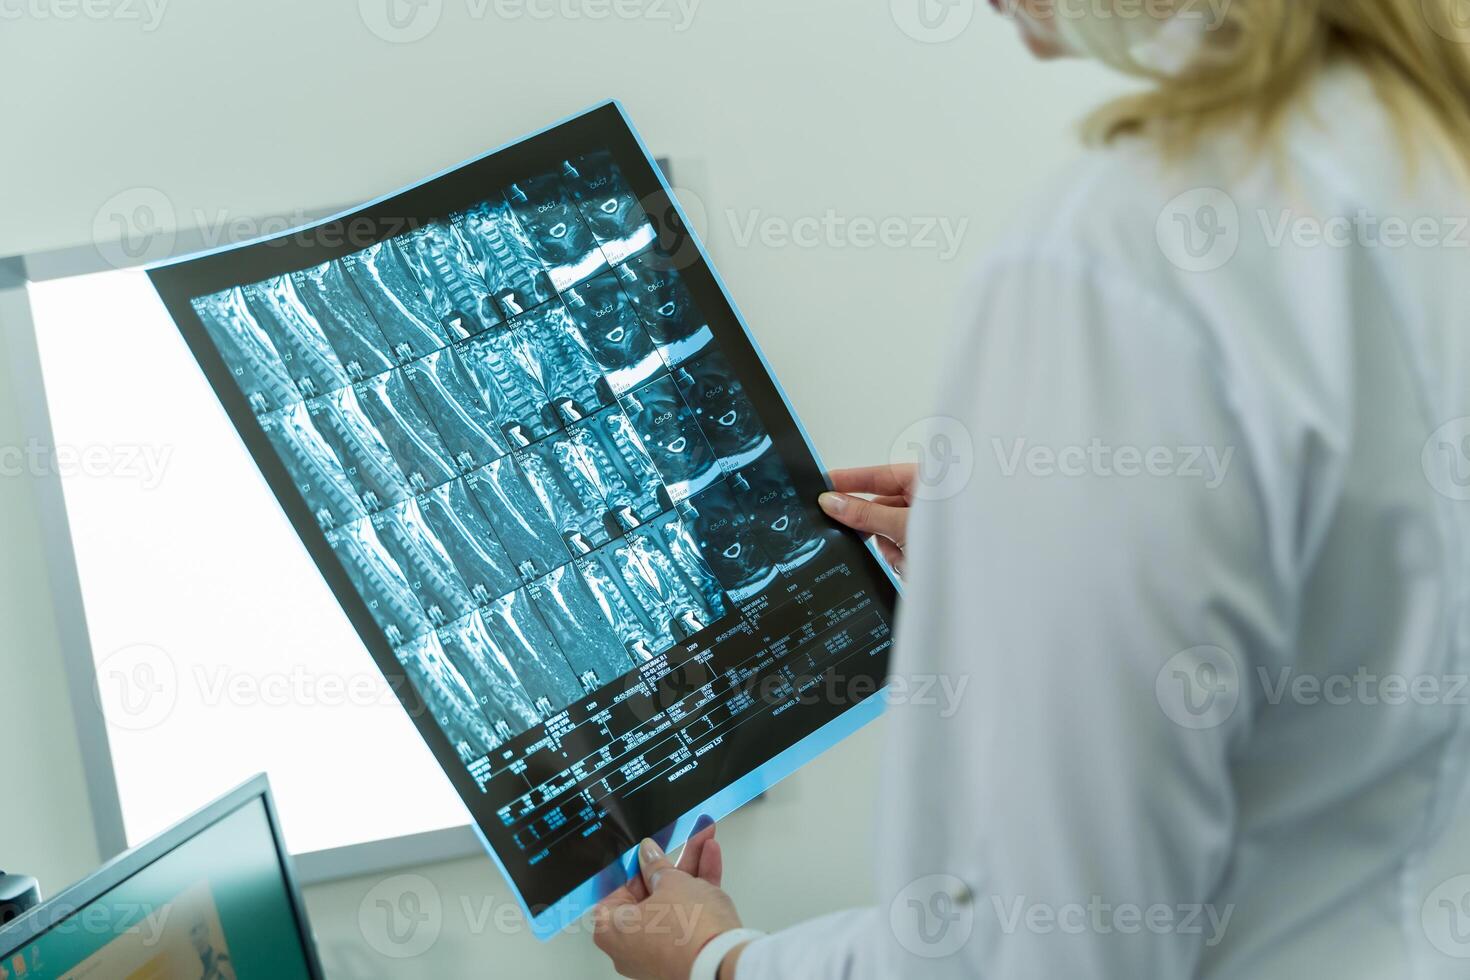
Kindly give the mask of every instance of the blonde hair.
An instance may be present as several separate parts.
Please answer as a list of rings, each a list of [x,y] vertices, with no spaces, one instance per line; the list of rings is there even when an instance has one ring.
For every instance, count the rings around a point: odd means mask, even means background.
[[[1141,0],[1092,0],[1093,13],[1057,14],[1064,37],[1091,55],[1130,74],[1153,81],[1145,91],[1119,99],[1096,112],[1087,125],[1089,136],[1105,142],[1125,133],[1150,132],[1175,149],[1193,142],[1205,130],[1229,122],[1248,122],[1264,139],[1315,77],[1332,64],[1352,63],[1367,75],[1398,124],[1406,131],[1430,131],[1447,143],[1463,169],[1470,170],[1470,23],[1456,20],[1456,8],[1464,0]],[[1178,64],[1147,51],[1171,40]]]

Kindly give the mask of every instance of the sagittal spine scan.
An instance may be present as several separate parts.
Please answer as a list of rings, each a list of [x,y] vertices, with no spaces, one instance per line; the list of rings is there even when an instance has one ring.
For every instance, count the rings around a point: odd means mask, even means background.
[[[550,172],[528,175],[474,206],[409,229],[337,260],[197,298],[191,304],[312,519],[317,523],[429,714],[466,766],[707,628],[821,552],[825,540],[810,523],[771,437],[678,269],[657,250],[655,230],[609,152],[570,158]]]

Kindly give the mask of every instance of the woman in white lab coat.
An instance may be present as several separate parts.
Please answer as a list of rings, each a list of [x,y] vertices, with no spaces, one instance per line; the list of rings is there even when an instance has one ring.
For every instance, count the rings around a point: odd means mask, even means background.
[[[877,860],[878,904],[763,935],[749,932],[719,885],[722,854],[707,830],[673,863],[647,842],[641,878],[599,907],[597,942],[624,975],[657,980],[875,978],[1350,978],[1440,980],[1470,972],[1470,294],[1470,14],[1462,0],[1035,1],[1016,13],[1034,50],[1093,55],[1149,81],[1147,91],[1104,110],[1094,123],[1103,140],[987,258],[946,365],[937,416],[954,420],[973,447],[969,479],[928,487],[904,469],[841,472],[821,504],[835,518],[873,534],[908,578],[892,666],[896,675],[968,679],[957,705],[894,704],[888,724]]]

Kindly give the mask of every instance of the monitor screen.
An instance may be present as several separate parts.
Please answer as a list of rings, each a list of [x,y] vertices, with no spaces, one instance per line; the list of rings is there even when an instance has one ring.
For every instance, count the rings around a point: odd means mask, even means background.
[[[0,932],[0,980],[313,980],[313,955],[302,928],[294,888],[285,867],[267,798],[258,788],[225,803],[129,853],[91,879],[57,896]]]
[[[612,103],[349,214],[264,241],[171,263],[149,274],[295,528],[454,784],[542,937],[553,933],[627,876],[630,850],[645,835],[677,844],[700,814],[720,818],[875,714],[887,666],[895,586],[869,549],[821,515],[824,472],[771,372],[621,108]]]

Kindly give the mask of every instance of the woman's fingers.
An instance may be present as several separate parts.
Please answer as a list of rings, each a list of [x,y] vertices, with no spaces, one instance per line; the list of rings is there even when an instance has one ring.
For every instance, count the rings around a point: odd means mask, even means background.
[[[892,507],[842,493],[827,492],[821,495],[818,500],[819,505],[828,516],[856,530],[885,537],[902,547],[905,541],[908,508]]]
[[[655,892],[661,879],[668,873],[678,870],[659,845],[651,839],[645,839],[639,846],[639,866],[642,879],[650,895]]]
[[[723,869],[723,860],[721,844],[711,838],[706,844],[702,850],[696,876],[701,879],[716,887],[722,887]]]
[[[883,537],[878,537],[874,539],[880,552],[888,563],[901,578],[905,573],[905,556],[903,551],[895,544]]]
[[[893,464],[835,470],[828,474],[834,490],[845,493],[860,493],[903,497],[914,482],[917,470],[916,463]]]
[[[705,877],[700,873],[704,852],[714,843],[715,827],[714,822],[709,822],[695,832],[688,840],[681,851],[677,865],[678,869],[697,877]]]

